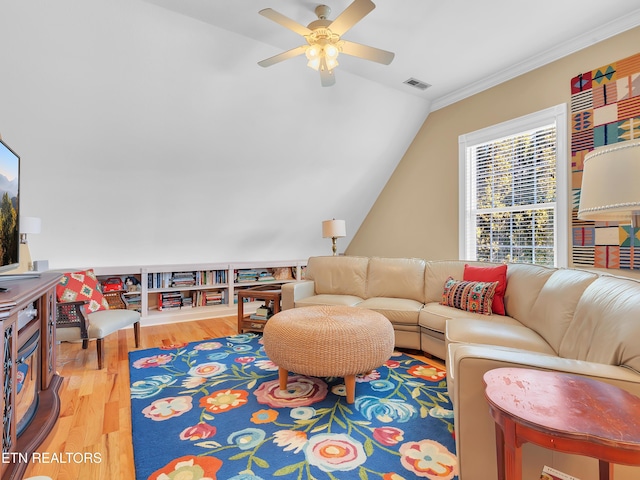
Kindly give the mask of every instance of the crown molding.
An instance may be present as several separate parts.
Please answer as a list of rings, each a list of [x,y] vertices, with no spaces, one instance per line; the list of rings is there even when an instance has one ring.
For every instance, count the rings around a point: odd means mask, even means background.
[[[516,64],[506,69],[489,76],[480,81],[434,100],[431,111],[440,109],[519,76],[541,67],[566,56],[640,25],[640,8],[624,16],[603,25],[596,29],[592,30]]]

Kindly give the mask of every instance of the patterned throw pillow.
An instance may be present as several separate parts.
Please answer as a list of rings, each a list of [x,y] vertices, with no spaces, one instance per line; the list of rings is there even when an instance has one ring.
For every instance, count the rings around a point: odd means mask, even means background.
[[[455,280],[450,276],[445,283],[441,304],[470,312],[488,315],[492,313],[491,307],[498,282],[484,282],[462,281]]]
[[[56,287],[56,293],[58,301],[63,302],[85,301],[89,302],[85,306],[86,311],[90,313],[100,310],[110,309],[108,303],[104,297],[98,280],[93,270],[90,269],[85,271],[80,271],[72,273],[65,273]]]

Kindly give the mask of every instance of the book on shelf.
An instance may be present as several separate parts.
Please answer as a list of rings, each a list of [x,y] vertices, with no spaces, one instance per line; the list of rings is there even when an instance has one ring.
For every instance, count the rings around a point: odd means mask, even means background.
[[[251,282],[263,282],[274,281],[276,280],[274,276],[272,271],[268,269],[241,269],[236,271],[236,283]]]
[[[171,272],[158,272],[156,273],[152,273],[148,275],[147,285],[149,289],[168,288],[171,286],[172,276]]]
[[[140,311],[141,309],[141,298],[138,294],[138,296],[126,296],[125,299],[125,304],[127,309]]]
[[[186,287],[195,286],[196,282],[195,276],[195,272],[174,272],[172,276],[171,283],[172,287]]]
[[[271,272],[267,270],[263,270],[259,272],[257,280],[261,282],[271,281],[275,281],[275,278]]]
[[[227,270],[210,270],[208,271],[200,271],[196,272],[196,285],[219,285],[227,283]]]
[[[257,320],[268,320],[273,314],[272,310],[267,305],[263,305],[263,306],[257,308],[255,313],[250,315],[250,319]]]
[[[192,300],[193,306],[203,306],[220,305],[226,303],[227,294],[226,296],[226,290],[219,291],[217,290],[210,291],[208,290],[201,290],[192,293]]]
[[[257,280],[259,273],[256,269],[240,269],[236,271],[236,282],[239,283],[254,282]]]
[[[157,309],[160,310],[175,308],[180,308],[183,303],[183,297],[181,292],[162,292],[158,294],[158,300]]]

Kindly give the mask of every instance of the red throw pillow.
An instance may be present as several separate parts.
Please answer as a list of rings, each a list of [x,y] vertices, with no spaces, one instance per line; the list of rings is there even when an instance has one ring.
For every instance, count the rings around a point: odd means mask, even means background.
[[[85,307],[90,314],[95,311],[109,309],[108,303],[104,297],[100,287],[99,282],[93,270],[89,270],[70,273],[65,273],[56,287],[57,298],[59,302],[88,301]]]
[[[507,283],[507,265],[489,266],[478,266],[465,264],[463,280],[468,281],[491,282],[499,282],[493,298],[492,309],[493,314],[506,315],[504,303],[504,299]]]

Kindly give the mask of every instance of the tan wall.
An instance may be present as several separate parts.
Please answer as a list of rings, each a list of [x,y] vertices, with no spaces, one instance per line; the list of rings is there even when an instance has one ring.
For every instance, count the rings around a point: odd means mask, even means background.
[[[624,33],[561,59],[543,67],[434,112],[429,115],[346,251],[348,255],[403,257],[434,259],[458,259],[458,136],[565,102],[569,113],[570,91],[570,79],[579,74],[640,52],[640,26]]]

